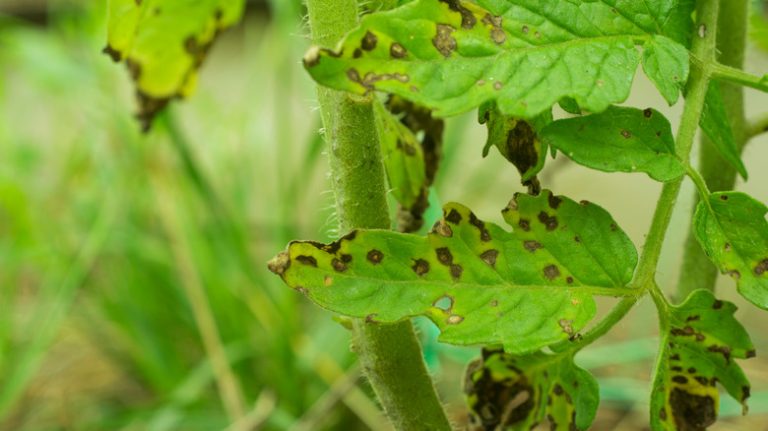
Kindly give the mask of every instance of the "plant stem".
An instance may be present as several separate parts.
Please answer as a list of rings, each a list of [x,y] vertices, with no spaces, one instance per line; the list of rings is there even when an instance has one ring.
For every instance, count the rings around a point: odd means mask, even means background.
[[[746,132],[745,141],[750,140],[764,133],[768,133],[768,113],[764,113],[761,117],[754,119],[747,124],[746,128]]]
[[[341,229],[345,231],[356,228],[390,228],[383,168],[370,100],[354,98],[348,94],[320,87],[318,93],[327,143],[337,212]],[[419,344],[410,321],[387,325],[354,320],[354,347],[359,356],[360,363],[392,424],[399,430],[450,430],[449,424],[426,369]],[[358,13],[356,0],[307,0],[307,6],[313,43],[320,46],[333,47],[343,35],[357,25]]]
[[[717,30],[717,22],[720,0],[703,0],[698,3],[697,12],[697,34],[694,38],[692,45],[693,56],[701,61],[693,62],[686,90],[685,106],[676,140],[676,154],[687,165],[703,109],[714,59]],[[635,277],[635,284],[641,286],[653,286],[656,269],[672,214],[684,177],[665,184],[658,201],[651,227],[648,233]]]
[[[720,14],[718,19],[717,38],[718,61],[729,68],[731,72],[743,66],[746,36],[747,0],[722,1]],[[681,302],[694,290],[703,288],[714,292],[717,270],[703,251],[691,228],[684,247],[683,261],[676,295]],[[713,191],[720,191],[734,189],[737,172],[719,153],[706,136],[702,136],[700,154],[700,173],[709,189]],[[740,152],[747,139],[744,113],[743,90],[741,86],[727,81],[722,81],[720,88],[727,116],[730,122],[737,148]],[[720,64],[712,65],[713,77],[723,76],[725,68]],[[692,212],[696,207],[699,197],[695,200]]]

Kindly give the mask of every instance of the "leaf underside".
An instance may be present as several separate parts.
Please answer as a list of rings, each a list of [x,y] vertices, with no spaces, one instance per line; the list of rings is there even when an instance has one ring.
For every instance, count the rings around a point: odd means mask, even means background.
[[[281,276],[287,285],[303,293],[320,306],[341,314],[377,322],[393,322],[419,315],[428,316],[441,330],[441,341],[454,344],[502,344],[509,353],[529,352],[576,335],[595,314],[594,294],[617,296],[616,289],[627,287],[638,259],[633,244],[604,209],[585,201],[578,203],[545,190],[540,196],[517,195],[503,213],[506,222],[514,228],[513,232],[480,220],[467,208],[457,204],[445,205],[443,217],[426,237],[379,230],[355,231],[330,245],[304,241],[295,242],[270,262],[270,269]]]
[[[709,291],[697,290],[681,306],[671,307],[667,332],[663,334],[661,360],[655,376],[651,402],[651,418],[653,430],[685,430],[704,429],[716,421],[719,405],[719,395],[716,384],[720,383],[733,398],[742,403],[746,412],[746,400],[751,392],[749,382],[734,358],[747,358],[755,356],[753,346],[745,329],[733,316],[737,306],[729,302],[717,300]]]
[[[702,130],[707,136],[712,144],[723,158],[736,169],[745,180],[749,177],[740,155],[740,152],[737,146],[720,91],[720,87],[717,81],[711,81],[706,94],[705,104],[700,119],[700,125]]]
[[[195,87],[198,69],[219,32],[239,21],[242,14],[244,0],[109,0],[108,5],[108,42],[104,51],[116,62],[125,62],[135,82],[139,103],[138,116],[145,129],[149,128],[152,118],[172,99],[189,95]]]
[[[594,419],[599,401],[598,384],[592,375],[574,364],[572,354],[552,355],[539,352],[523,356],[514,356],[497,349],[483,349],[481,358],[469,364],[464,389],[473,419],[479,425],[479,429],[494,430],[513,429],[530,430],[547,420],[551,430],[566,431],[577,429],[583,430],[588,428]]]
[[[768,310],[768,222],[765,217],[768,207],[743,193],[737,192],[718,192],[711,195],[707,202],[700,202],[694,216],[694,231],[699,242],[709,257],[722,273],[729,275],[736,281],[739,293],[758,307]]]
[[[646,172],[651,178],[661,181],[670,181],[678,178],[685,173],[685,169],[675,152],[674,140],[669,122],[660,112],[650,108],[644,110],[624,107],[612,107],[602,113],[555,121],[542,131],[542,140],[548,145],[556,148],[578,163],[591,168],[609,172]]]
[[[641,56],[635,46],[639,44],[650,48],[642,58],[648,74],[668,99],[676,99],[679,88],[688,78],[688,55],[684,46],[691,23],[692,1],[660,0],[644,2],[574,0],[555,2],[532,0],[484,0],[478,5],[457,0],[417,0],[396,9],[366,16],[357,29],[348,34],[337,50],[312,48],[303,61],[312,77],[322,85],[362,94],[377,90],[397,94],[433,109],[438,117],[459,114],[494,99],[503,114],[521,118],[532,118],[565,97],[573,98],[584,110],[598,112],[627,98]],[[670,89],[667,82],[675,82],[678,87]]]

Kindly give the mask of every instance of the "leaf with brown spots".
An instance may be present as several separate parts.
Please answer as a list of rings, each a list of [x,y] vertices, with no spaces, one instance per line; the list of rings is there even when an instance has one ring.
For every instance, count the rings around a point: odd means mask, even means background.
[[[329,245],[300,241],[294,242],[270,263],[270,268],[291,287],[301,286],[312,301],[337,313],[361,318],[375,313],[377,322],[393,322],[419,315],[428,316],[441,330],[441,341],[456,344],[501,344],[511,353],[530,352],[559,341],[569,339],[595,317],[594,295],[620,296],[637,293],[628,287],[638,257],[633,244],[605,210],[593,204],[581,204],[545,190],[540,196],[518,195],[503,212],[506,222],[514,228],[512,232],[480,219],[467,208],[457,204],[444,206],[444,217],[426,237],[381,230],[361,230]],[[447,296],[453,299],[449,308],[435,306],[436,300]]]
[[[191,94],[196,85],[197,73],[218,33],[238,22],[242,14],[244,0],[200,0],[192,2],[178,0],[158,1],[112,0],[108,2],[107,44],[104,52],[110,55],[115,62],[125,62],[135,83],[139,107],[138,117],[144,129],[148,129],[154,116],[172,99],[185,97]]]
[[[591,374],[575,365],[572,352],[556,355],[539,352],[522,356],[514,356],[497,349],[483,348],[481,358],[470,363],[466,372],[464,389],[472,415],[472,421],[479,429],[490,430],[512,429],[529,430],[547,421],[551,430],[566,431],[588,429],[595,416],[599,401],[598,383]]]
[[[754,347],[745,329],[734,317],[736,307],[733,303],[717,300],[709,291],[697,290],[680,306],[671,307],[667,320],[662,325],[662,348],[654,380],[651,404],[651,422],[654,430],[684,431],[704,429],[716,422],[719,405],[718,382],[734,398],[742,404],[746,413],[746,400],[749,396],[750,384],[743,372],[734,359],[744,359],[755,355]]]
[[[476,3],[459,0],[416,0],[398,8],[365,16],[358,27],[347,35],[336,50],[312,48],[305,57],[304,63],[312,77],[322,85],[361,94],[379,91],[396,94],[433,109],[438,116],[449,116],[467,111],[494,100],[502,114],[528,120],[544,112],[564,97],[572,98],[584,111],[599,112],[627,98],[641,57],[638,45],[649,48],[642,61],[647,73],[658,81],[676,78],[680,86],[686,82],[688,70],[687,36],[692,25],[693,2],[686,0],[657,0],[651,9],[640,2],[627,1],[617,2],[582,0],[547,2],[536,0],[483,0]],[[366,51],[362,45],[368,33],[375,35],[377,42],[375,49]],[[671,97],[669,88],[661,87],[667,97]]]
[[[608,172],[646,172],[651,178],[661,181],[670,181],[678,178],[685,173],[685,167],[676,155],[674,140],[670,124],[662,114],[653,109],[640,110],[636,108],[620,107],[612,107],[602,113],[554,121],[541,132],[541,139],[548,145],[554,147],[578,163],[591,168]]]
[[[768,207],[744,193],[736,192],[720,192],[711,194],[708,200],[699,203],[693,221],[695,234],[706,253],[723,274],[731,276],[736,282],[739,293],[758,307],[768,310],[768,222],[765,217]]]

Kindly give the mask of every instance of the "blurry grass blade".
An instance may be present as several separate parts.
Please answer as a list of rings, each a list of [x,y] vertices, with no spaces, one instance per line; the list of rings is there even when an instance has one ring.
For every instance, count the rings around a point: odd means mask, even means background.
[[[45,357],[47,350],[57,333],[75,299],[78,290],[92,269],[101,250],[108,238],[117,215],[117,206],[114,199],[106,198],[77,255],[62,279],[50,282],[57,285],[53,294],[37,313],[40,318],[35,324],[34,331],[30,333],[26,344],[15,353],[11,369],[2,370],[2,378],[0,386],[0,418],[5,417],[14,403],[23,392]]]

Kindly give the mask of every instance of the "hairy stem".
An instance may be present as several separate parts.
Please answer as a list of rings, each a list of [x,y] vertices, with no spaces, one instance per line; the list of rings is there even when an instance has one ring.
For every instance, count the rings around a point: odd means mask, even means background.
[[[354,98],[348,94],[321,87],[318,91],[322,117],[328,144],[332,182],[340,225],[343,231],[355,228],[390,228],[386,197],[385,179],[370,100]],[[355,336],[354,347],[359,356],[361,365],[392,424],[399,430],[450,430],[450,426],[425,367],[420,347],[410,321],[387,325],[356,320],[353,324]],[[307,6],[314,45],[333,47],[343,35],[357,24],[358,12],[356,0],[307,0]]]
[[[721,64],[735,68],[742,68],[746,38],[747,0],[729,0],[722,2],[718,20],[717,37],[718,60]],[[682,302],[693,290],[700,289],[714,290],[718,271],[703,251],[691,229],[688,234],[684,249],[683,261],[676,296]],[[709,189],[713,191],[733,190],[736,180],[736,171],[719,153],[706,136],[702,135],[699,163],[700,173]],[[726,112],[732,128],[737,148],[741,151],[748,137],[746,131],[742,86],[722,80],[720,88]],[[716,64],[713,68],[713,76],[717,76],[722,67]],[[700,196],[698,196],[692,210],[694,210]]]

